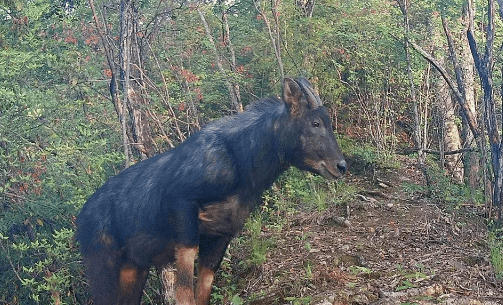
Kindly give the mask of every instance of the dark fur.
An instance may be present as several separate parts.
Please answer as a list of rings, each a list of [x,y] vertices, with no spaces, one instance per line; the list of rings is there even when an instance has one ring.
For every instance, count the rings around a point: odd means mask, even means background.
[[[199,247],[200,265],[215,271],[220,264],[229,241],[242,227],[251,210],[259,203],[262,192],[272,184],[279,174],[292,165],[328,176],[338,176],[333,170],[336,166],[341,174],[345,172],[345,164],[332,132],[328,113],[323,106],[312,109],[301,82],[307,81],[286,79],[283,99],[269,98],[255,104],[242,114],[217,121],[189,138],[177,148],[134,165],[109,180],[89,198],[77,219],[78,236],[96,304],[138,304],[150,265],[158,267],[176,261],[176,251],[180,248]],[[314,119],[321,122],[326,131],[322,140],[306,134]],[[319,159],[331,164],[321,168],[311,165]],[[190,286],[190,279],[184,279],[182,285]]]

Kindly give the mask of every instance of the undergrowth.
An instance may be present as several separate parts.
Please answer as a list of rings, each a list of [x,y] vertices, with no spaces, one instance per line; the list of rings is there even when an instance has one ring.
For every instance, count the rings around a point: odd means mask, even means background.
[[[255,278],[261,265],[274,253],[279,235],[288,223],[289,216],[300,211],[307,212],[323,212],[332,206],[351,202],[359,190],[356,184],[347,183],[345,179],[334,181],[328,181],[317,175],[290,168],[263,196],[264,205],[253,213],[247,222],[243,233],[232,244],[222,266],[218,281],[214,289],[213,299],[215,304],[238,304],[247,303],[264,295],[264,291],[251,295],[243,294],[247,289],[250,278]],[[458,210],[467,205],[478,207],[483,206],[484,202],[483,192],[479,190],[472,190],[467,186],[454,183],[438,165],[438,161],[430,156],[427,161],[429,178],[432,183],[428,186],[416,184],[411,182],[402,184],[402,189],[412,196],[428,197],[448,211]],[[349,151],[346,157],[353,162],[349,172],[367,177],[385,172],[392,174],[397,172],[401,165],[395,155],[377,151],[370,146],[363,145],[359,146],[355,142],[339,140],[344,151]],[[491,261],[495,269],[496,276],[499,280],[503,280],[503,229],[490,228],[488,243],[491,249]],[[277,302],[296,304],[310,304],[309,297],[301,299],[295,297],[288,297]],[[403,284],[399,289],[408,289],[408,276],[424,276],[420,270],[410,274],[405,274]],[[311,267],[308,261],[304,265],[306,277],[310,274]],[[306,249],[311,245],[306,243]]]
[[[494,266],[496,279],[503,280],[503,229],[500,224],[490,223],[489,225],[490,231],[488,237],[488,243],[491,249],[491,253],[490,257],[492,265]]]
[[[292,215],[299,212],[317,212],[322,213],[331,207],[352,202],[359,190],[358,186],[343,179],[332,181],[327,180],[317,175],[290,167],[263,196],[263,205],[254,211],[246,223],[243,232],[231,242],[220,268],[212,294],[212,304],[244,304],[263,297],[266,292],[260,291],[253,294],[243,294],[251,284],[249,278],[255,278],[261,267],[275,251],[282,231],[288,227]],[[0,301],[13,297],[11,304],[30,304],[63,302],[76,303],[89,298],[89,292],[85,282],[80,255],[72,241],[73,229],[64,229],[72,226],[73,221],[72,217],[62,218],[56,215],[39,216],[43,212],[36,212],[17,221],[18,226],[5,226],[0,230],[1,262],[8,270],[0,278],[9,288],[0,295]],[[463,185],[454,184],[439,167],[436,159],[428,158],[428,172],[433,183],[429,187],[411,183],[404,183],[402,188],[412,196],[416,194],[428,196],[449,209],[458,209],[468,202],[475,205],[483,205],[484,199],[481,191],[473,191]],[[372,176],[378,171],[396,170],[400,166],[395,155],[384,152],[378,152],[371,146],[358,144],[354,141],[347,139],[338,139],[350,166],[350,174]],[[491,250],[491,260],[498,279],[503,281],[503,228],[491,224],[487,242]],[[147,285],[144,300],[144,304],[156,304],[161,298],[159,276],[153,271]],[[292,304],[309,304],[310,296],[301,298],[288,297],[283,300]],[[76,191],[71,200],[83,201],[88,194],[79,196]],[[311,266],[308,261],[304,266],[306,275],[311,274]],[[14,212],[15,208],[3,209],[3,216]],[[47,226],[51,228],[48,232],[40,231]],[[33,205],[38,209],[42,209],[43,205]],[[13,284],[20,281],[22,288]],[[56,192],[61,199],[65,194]],[[71,203],[67,208],[80,205]],[[30,237],[30,230],[35,233]],[[311,245],[306,242],[306,249]]]
[[[446,173],[445,169],[441,168],[437,159],[429,155],[427,159],[427,170],[430,181],[430,185],[425,190],[429,197],[442,204],[449,209],[459,209],[464,204],[469,202],[469,203],[480,206],[484,204],[484,198],[483,191],[478,189],[473,191],[467,184],[458,184],[453,182],[450,176]]]
[[[483,208],[485,204],[484,192],[483,188],[473,189],[466,184],[460,184],[454,183],[445,170],[439,166],[438,158],[430,155],[426,158],[427,172],[430,181],[430,185],[420,185],[413,183],[402,183],[403,190],[412,196],[417,195],[426,196],[441,206],[447,211],[452,211],[459,210],[464,206]],[[494,268],[496,279],[503,280],[503,229],[501,224],[488,218],[487,222],[488,226],[488,232],[487,243],[490,249],[490,261]]]

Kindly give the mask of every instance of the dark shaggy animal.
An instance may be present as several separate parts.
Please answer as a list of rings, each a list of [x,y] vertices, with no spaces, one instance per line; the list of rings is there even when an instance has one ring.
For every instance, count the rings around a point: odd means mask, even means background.
[[[178,304],[208,304],[215,272],[218,268],[231,238],[238,233],[253,208],[259,205],[262,192],[271,186],[277,177],[291,165],[319,174],[328,179],[339,178],[346,170],[346,165],[333,133],[328,113],[309,82],[305,78],[294,79],[285,78],[282,98],[269,98],[255,103],[244,113],[217,121],[189,138],[177,148],[134,165],[109,180],[89,198],[77,219],[78,232],[77,236],[86,266],[95,304],[139,304],[150,266],[160,267],[174,263],[176,268],[175,297]],[[193,288],[194,262],[197,254],[199,258],[198,277],[195,293]]]

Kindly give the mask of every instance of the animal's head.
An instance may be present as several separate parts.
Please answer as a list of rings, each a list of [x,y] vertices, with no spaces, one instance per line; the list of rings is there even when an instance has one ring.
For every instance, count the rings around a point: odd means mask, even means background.
[[[295,79],[285,78],[283,86],[283,98],[294,124],[296,139],[291,140],[297,141],[292,158],[293,165],[303,170],[307,170],[319,174],[328,179],[334,179],[339,178],[347,171],[347,166],[334,135],[330,118],[328,112],[322,103],[320,98],[308,80],[304,78]]]

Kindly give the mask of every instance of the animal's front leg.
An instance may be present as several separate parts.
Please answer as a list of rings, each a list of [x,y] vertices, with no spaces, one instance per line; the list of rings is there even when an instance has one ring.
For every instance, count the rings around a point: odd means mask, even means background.
[[[198,252],[198,247],[191,246],[191,247],[180,245],[176,247],[175,253],[176,259],[175,265],[176,265],[175,299],[178,305],[195,305],[193,284],[194,266],[194,261],[196,256]]]
[[[212,286],[215,273],[218,268],[219,267],[232,236],[212,236],[200,235],[198,278],[196,288],[196,305],[208,305],[210,300]]]
[[[210,300],[212,286],[215,274],[214,270],[204,266],[199,266],[198,271],[198,278],[196,288],[196,305],[208,305]]]

